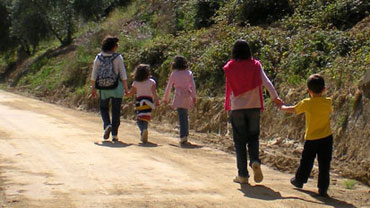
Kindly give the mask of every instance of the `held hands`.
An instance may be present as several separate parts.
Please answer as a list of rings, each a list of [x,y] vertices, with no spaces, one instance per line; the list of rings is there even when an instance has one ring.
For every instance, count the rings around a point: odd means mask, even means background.
[[[277,98],[273,99],[273,101],[277,106],[277,107],[281,108],[281,106],[285,104],[284,103],[279,97],[275,97]]]
[[[91,97],[94,99],[98,98],[97,97],[97,93],[95,88],[93,87],[91,87]]]

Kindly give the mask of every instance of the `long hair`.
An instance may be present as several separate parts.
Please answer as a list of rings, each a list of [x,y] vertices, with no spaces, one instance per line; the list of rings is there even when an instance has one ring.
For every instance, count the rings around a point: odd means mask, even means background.
[[[140,64],[135,68],[134,79],[134,80],[139,82],[144,81],[149,78],[150,74],[150,66],[146,64]]]
[[[176,55],[172,64],[172,69],[175,70],[184,70],[188,68],[188,66],[187,61],[185,57],[180,55]]]

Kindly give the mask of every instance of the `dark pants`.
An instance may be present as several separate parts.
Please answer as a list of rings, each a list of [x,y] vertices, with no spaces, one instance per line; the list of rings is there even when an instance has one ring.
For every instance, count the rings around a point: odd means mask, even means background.
[[[259,144],[260,122],[260,108],[256,109],[249,109],[235,110],[231,111],[230,120],[232,126],[234,143],[236,154],[238,173],[239,176],[246,177],[250,177],[247,169],[247,151],[250,158],[250,165],[254,162],[261,163],[259,156]]]
[[[189,135],[189,131],[188,116],[188,110],[184,108],[179,108],[177,109],[178,113],[179,122],[180,130],[180,138],[187,137]]]
[[[326,192],[328,189],[330,181],[330,163],[332,158],[333,144],[333,139],[332,135],[328,136],[328,137],[316,140],[306,140],[304,146],[301,159],[300,164],[295,177],[297,181],[303,183],[307,183],[309,176],[314,164],[315,158],[317,154],[319,167],[318,187],[320,191]]]
[[[144,130],[147,129],[148,129],[148,122],[143,120],[137,120],[137,124],[141,132],[141,136],[142,135]]]
[[[104,129],[109,125],[113,126],[112,127],[112,134],[113,136],[117,136],[118,132],[118,128],[120,124],[120,112],[122,99],[120,98],[110,98],[103,100],[99,99],[99,104],[100,112],[103,122],[103,127]],[[109,106],[110,100],[111,102],[111,106],[112,122],[110,119]]]

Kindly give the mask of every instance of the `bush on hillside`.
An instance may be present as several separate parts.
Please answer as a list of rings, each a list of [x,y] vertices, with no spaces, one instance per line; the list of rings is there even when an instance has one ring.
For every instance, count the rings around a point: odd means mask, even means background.
[[[281,0],[277,1],[273,0],[246,0],[242,1],[238,1],[234,2],[236,11],[231,11],[237,13],[237,21],[241,23],[242,25],[248,23],[252,25],[267,24],[271,23],[285,16],[293,13],[293,8],[289,0]]]
[[[323,23],[331,24],[337,28],[337,29],[344,30],[351,28],[364,18],[369,16],[370,5],[368,0],[338,0],[326,6],[323,12],[323,15],[319,15],[319,20]]]
[[[214,1],[206,0],[197,0],[194,7],[195,7],[196,13],[194,18],[195,20],[195,28],[199,29],[200,28],[204,27],[208,27],[214,24],[214,20],[212,18],[216,13],[216,12],[220,7],[223,1],[219,0]]]

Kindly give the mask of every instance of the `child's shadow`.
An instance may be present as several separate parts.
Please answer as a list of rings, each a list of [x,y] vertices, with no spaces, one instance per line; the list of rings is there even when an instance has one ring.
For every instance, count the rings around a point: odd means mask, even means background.
[[[203,146],[195,144],[193,144],[189,142],[185,143],[180,145],[181,144],[170,144],[171,146],[178,147],[186,149],[195,149],[202,148]]]
[[[258,199],[263,200],[267,200],[269,201],[274,200],[289,199],[293,199],[305,201],[307,202],[321,204],[321,203],[292,196],[284,197],[280,194],[280,192],[275,191],[272,189],[263,185],[257,185],[253,186],[245,184],[241,184],[241,188],[239,190],[244,193],[245,198],[246,197]]]
[[[356,207],[352,204],[347,203],[347,202],[336,199],[329,197],[323,197],[321,196],[317,193],[307,190],[299,189],[294,189],[296,190],[305,193],[318,200],[322,202],[326,205],[327,205],[331,206],[340,208],[339,207],[353,208]]]
[[[146,142],[144,143],[139,143],[138,145],[142,147],[158,147],[158,144],[150,142]]]
[[[130,144],[119,141],[114,142],[110,141],[102,141],[101,143],[99,142],[94,142],[95,145],[107,147],[116,148],[124,148],[132,145]]]

